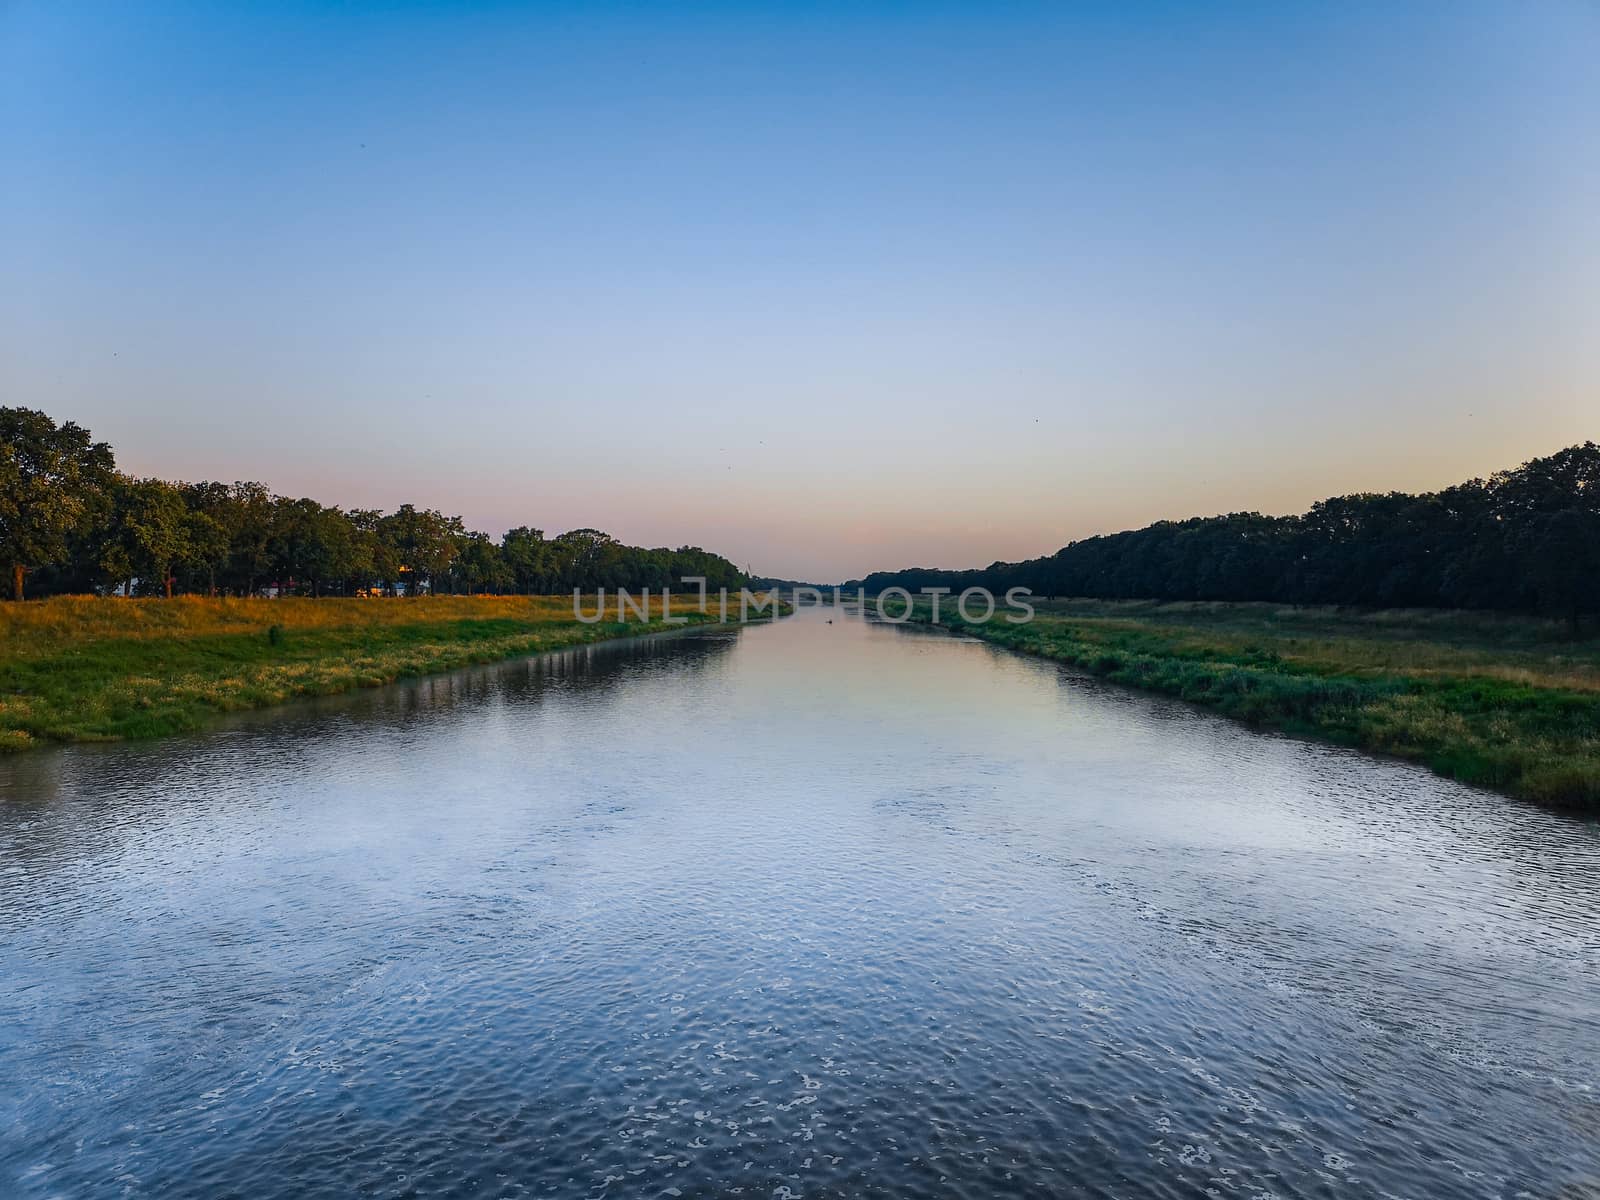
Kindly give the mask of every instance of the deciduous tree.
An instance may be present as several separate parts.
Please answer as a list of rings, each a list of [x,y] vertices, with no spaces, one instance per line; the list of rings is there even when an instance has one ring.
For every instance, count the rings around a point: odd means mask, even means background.
[[[94,494],[108,488],[115,469],[112,452],[107,444],[93,442],[88,431],[70,421],[59,426],[45,413],[24,408],[0,408],[0,560],[10,572],[13,600],[22,600],[26,576],[29,571],[67,558],[70,535],[80,527],[91,508]]]

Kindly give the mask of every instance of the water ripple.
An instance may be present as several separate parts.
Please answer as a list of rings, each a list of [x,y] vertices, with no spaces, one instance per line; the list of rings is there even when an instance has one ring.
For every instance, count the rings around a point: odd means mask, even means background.
[[[58,1196],[1412,1197],[1600,1196],[1600,835],[1594,827],[1349,752],[1250,732],[1173,702],[1135,695],[976,643],[806,613],[776,626],[598,647],[242,718],[194,739],[23,756],[0,767],[0,1194]]]

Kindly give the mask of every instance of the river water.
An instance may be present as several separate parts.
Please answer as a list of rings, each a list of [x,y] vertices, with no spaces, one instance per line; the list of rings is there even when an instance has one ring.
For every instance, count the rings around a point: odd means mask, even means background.
[[[236,719],[191,739],[30,753],[0,763],[0,1195],[20,1197],[685,1196],[1600,1197],[1600,834],[1595,826],[1433,778],[1421,769],[1249,729],[968,640],[810,608],[783,622],[594,647]]]

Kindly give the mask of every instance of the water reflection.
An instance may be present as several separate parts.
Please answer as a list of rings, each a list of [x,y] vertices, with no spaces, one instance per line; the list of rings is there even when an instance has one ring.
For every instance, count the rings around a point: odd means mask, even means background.
[[[496,665],[475,667],[377,689],[303,701],[287,708],[237,714],[206,733],[147,743],[106,744],[18,756],[0,763],[0,849],[6,870],[38,862],[47,871],[75,858],[94,859],[146,821],[172,821],[174,803],[253,804],[294,789],[296,780],[343,779],[358,791],[367,777],[375,791],[390,770],[381,760],[428,741],[462,735],[465,726],[512,720],[553,696],[591,712],[638,674],[666,670],[690,676],[715,669],[734,645],[736,631],[712,630],[579,647]],[[0,907],[16,892],[0,892]]]
[[[1588,1195],[1596,1185],[1600,844],[1595,827],[1437,780],[1419,769],[1251,731],[974,642],[810,609],[779,625],[597,647],[241,718],[199,738],[31,755],[0,764],[0,1193],[52,1195],[1427,1195]]]

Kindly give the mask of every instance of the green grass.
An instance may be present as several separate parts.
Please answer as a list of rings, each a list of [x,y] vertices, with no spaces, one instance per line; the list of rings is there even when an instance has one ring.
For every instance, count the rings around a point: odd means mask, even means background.
[[[1564,641],[1559,625],[1530,619],[1438,612],[1364,612],[1237,604],[1172,604],[1075,601],[1041,605],[1033,622],[1013,626],[999,619],[978,627],[943,621],[991,642],[1072,665],[1115,682],[1182,698],[1246,722],[1421,761],[1442,775],[1548,804],[1600,813],[1600,641]],[[928,609],[919,604],[915,619],[927,621]]]
[[[199,728],[221,713],[270,706],[300,697],[320,696],[522,655],[663,630],[657,597],[650,622],[583,624],[573,619],[570,597],[445,597],[402,600],[229,600],[186,597],[170,601],[74,597],[0,606],[0,750],[19,750],[46,743],[154,737]],[[673,612],[697,625],[717,618],[688,611],[688,600],[678,599]]]

